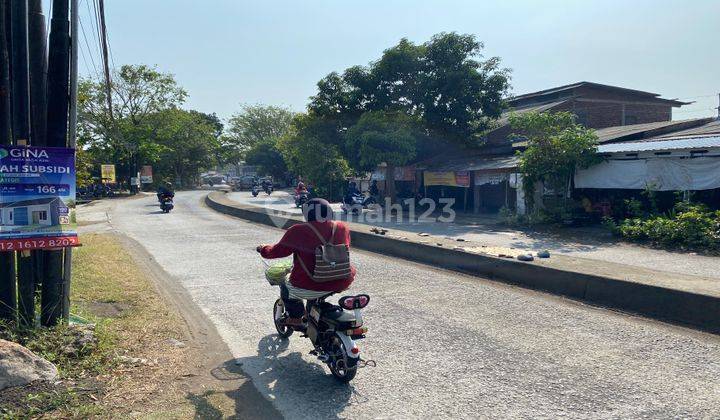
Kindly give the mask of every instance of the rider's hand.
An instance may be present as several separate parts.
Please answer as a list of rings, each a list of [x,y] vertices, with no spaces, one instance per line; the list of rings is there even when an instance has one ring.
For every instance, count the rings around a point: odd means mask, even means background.
[[[263,248],[264,248],[265,245],[259,245],[256,247],[256,251],[259,253],[261,253]]]

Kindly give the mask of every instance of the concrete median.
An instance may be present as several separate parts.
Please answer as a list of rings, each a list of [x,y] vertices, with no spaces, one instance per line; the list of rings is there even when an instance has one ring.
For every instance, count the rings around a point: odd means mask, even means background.
[[[510,284],[560,295],[598,305],[720,334],[720,287],[718,280],[653,271],[624,265],[556,255],[551,258],[525,262],[464,250],[454,241],[443,238],[411,237],[415,234],[399,230],[389,230],[384,236],[373,232],[371,226],[357,223],[350,223],[353,246],[365,250]],[[216,211],[252,222],[283,228],[302,222],[299,215],[237,203],[229,199],[221,192],[211,192],[205,199],[207,205]]]

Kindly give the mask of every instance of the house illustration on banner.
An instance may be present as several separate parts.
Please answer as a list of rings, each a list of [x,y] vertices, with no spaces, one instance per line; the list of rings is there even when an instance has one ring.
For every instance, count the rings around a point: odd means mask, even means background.
[[[58,197],[49,197],[43,198],[4,203],[0,203],[0,226],[28,226],[33,225],[52,226],[61,224],[61,217],[67,217],[68,213],[68,208],[62,200]]]

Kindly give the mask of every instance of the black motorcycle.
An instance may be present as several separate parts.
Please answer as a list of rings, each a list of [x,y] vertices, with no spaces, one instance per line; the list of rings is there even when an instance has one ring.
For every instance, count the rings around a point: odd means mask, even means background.
[[[257,197],[259,193],[260,189],[259,185],[253,185],[251,189],[251,193],[253,197]]]
[[[303,206],[310,199],[310,195],[308,191],[304,191],[297,193],[295,197],[295,204],[297,208],[299,208]]]
[[[159,199],[160,199],[160,207],[163,213],[168,213],[174,208],[173,197],[170,195],[161,195]]]
[[[273,186],[270,184],[267,184],[263,185],[263,187],[264,192],[268,195],[271,195],[274,190]]]

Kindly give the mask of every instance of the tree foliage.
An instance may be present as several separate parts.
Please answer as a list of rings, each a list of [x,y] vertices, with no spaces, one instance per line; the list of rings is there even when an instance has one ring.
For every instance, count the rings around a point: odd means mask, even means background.
[[[240,152],[244,153],[260,143],[274,143],[278,139],[285,134],[289,127],[293,117],[293,112],[288,109],[283,107],[262,105],[244,105],[241,111],[233,115],[228,121],[227,134],[229,140]]]
[[[423,126],[438,138],[464,145],[476,145],[492,120],[499,117],[504,108],[503,98],[509,86],[509,70],[501,68],[499,58],[494,57],[484,60],[482,54],[483,44],[472,35],[463,35],[455,33],[440,33],[424,44],[415,44],[404,38],[397,45],[384,51],[380,59],[367,66],[352,66],[341,74],[332,72],[318,83],[318,93],[311,98],[309,110],[318,117],[338,120],[340,125],[346,129],[355,124],[366,111],[402,112],[418,119]]]
[[[565,197],[572,177],[577,168],[584,169],[602,160],[597,153],[597,137],[592,130],[586,128],[575,122],[575,116],[568,112],[545,113],[530,112],[521,114],[511,114],[510,123],[515,137],[523,137],[527,142],[527,148],[521,153],[519,168],[523,175],[523,185],[528,199],[532,200],[537,182],[542,182],[557,193],[561,194]]]
[[[141,165],[153,165],[155,176],[158,180],[172,180],[185,185],[192,185],[200,171],[212,167],[221,157],[221,135],[223,131],[223,124],[215,114],[207,114],[192,110],[179,109],[188,94],[177,83],[171,74],[162,73],[146,65],[125,65],[113,72],[112,92],[113,116],[108,111],[105,85],[103,80],[84,79],[80,84],[78,97],[79,107],[78,130],[79,160],[88,173],[96,173],[103,162],[117,165],[119,177],[128,180]]]
[[[294,117],[288,133],[280,139],[278,147],[289,169],[307,181],[313,183],[319,195],[333,199],[340,197],[342,180],[350,174],[351,170],[346,160],[341,153],[341,145],[337,141],[337,127],[333,122],[317,118],[307,114],[301,114]]]

